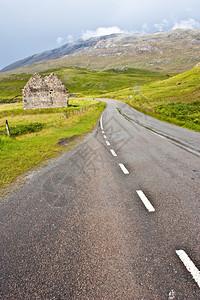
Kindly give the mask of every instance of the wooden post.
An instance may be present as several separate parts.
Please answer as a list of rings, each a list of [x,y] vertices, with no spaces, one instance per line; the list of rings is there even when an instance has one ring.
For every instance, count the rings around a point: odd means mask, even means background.
[[[9,127],[8,122],[9,121],[5,120],[6,128],[8,136],[10,137],[10,131]]]
[[[65,118],[66,120],[67,118],[67,117],[63,112],[62,114]]]

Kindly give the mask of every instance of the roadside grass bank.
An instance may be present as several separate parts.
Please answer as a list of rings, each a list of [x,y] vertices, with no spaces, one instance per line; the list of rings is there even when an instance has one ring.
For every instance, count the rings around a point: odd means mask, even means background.
[[[0,135],[0,194],[3,193],[5,187],[17,179],[17,177],[32,168],[39,165],[43,162],[60,154],[64,151],[69,150],[72,146],[76,144],[78,139],[85,134],[90,132],[95,126],[100,115],[105,108],[105,103],[92,100],[80,100],[82,105],[87,106],[87,110],[81,110],[78,115],[74,112],[74,107],[68,109],[68,113],[67,120],[62,114],[62,109],[49,109],[45,113],[41,110],[23,111],[21,107],[22,114],[18,113],[15,116],[15,112],[21,111],[19,108],[11,110],[8,106],[6,110],[0,110],[0,128],[2,129],[5,118],[10,117],[10,124],[17,126],[29,123],[39,122],[42,125],[41,130],[34,132],[23,133],[11,138],[8,137],[3,134]],[[63,139],[69,139],[69,142],[65,143],[60,143],[58,142]],[[80,103],[76,98],[75,102],[78,108]],[[65,108],[63,110],[66,114]]]
[[[133,88],[123,89],[121,91],[108,93],[104,97],[117,99],[125,102],[137,110],[160,120],[168,122],[178,126],[200,132],[200,65],[191,70],[168,79],[147,84]]]

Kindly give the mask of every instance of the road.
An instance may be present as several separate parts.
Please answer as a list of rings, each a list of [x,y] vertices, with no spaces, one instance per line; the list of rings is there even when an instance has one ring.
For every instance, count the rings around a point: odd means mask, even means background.
[[[138,300],[175,299],[200,299],[200,260],[199,253],[200,237],[199,233],[200,225],[199,210],[200,188],[200,134],[159,121],[141,114],[122,102],[105,99],[107,106],[101,117],[95,130],[79,145],[37,172],[28,183],[7,197],[0,205],[1,227],[1,299],[134,299]]]

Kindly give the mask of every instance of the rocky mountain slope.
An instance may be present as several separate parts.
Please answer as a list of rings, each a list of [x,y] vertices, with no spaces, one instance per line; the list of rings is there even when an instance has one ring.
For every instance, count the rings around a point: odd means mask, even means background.
[[[25,66],[30,65],[34,63],[48,60],[57,59],[61,57],[76,53],[81,51],[85,49],[89,49],[93,47],[99,42],[110,38],[110,36],[102,36],[104,37],[93,38],[86,40],[79,40],[73,43],[68,43],[58,48],[51,50],[45,51],[39,54],[35,54],[30,56],[26,58],[15,62],[7,66],[0,71],[7,71],[11,70]]]
[[[111,68],[120,68],[129,67],[150,69],[171,72],[180,72],[185,71],[195,66],[200,60],[200,30],[188,30],[178,29],[167,32],[161,32],[153,34],[116,34],[107,36],[92,38],[85,41],[79,40],[73,43],[64,45],[56,49],[33,55],[27,58],[12,64],[3,69],[3,72],[7,71],[24,72],[32,72],[39,71],[51,68],[66,66],[75,66],[100,69]]]

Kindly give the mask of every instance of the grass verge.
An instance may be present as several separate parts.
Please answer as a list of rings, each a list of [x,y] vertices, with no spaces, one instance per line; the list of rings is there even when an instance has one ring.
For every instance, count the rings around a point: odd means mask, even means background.
[[[69,149],[69,145],[67,146],[62,143],[59,143],[59,140],[74,137],[74,136],[78,137],[91,131],[94,127],[100,115],[105,107],[105,103],[99,102],[96,105],[90,108],[82,114],[78,115],[70,115],[67,120],[59,113],[56,112],[47,114],[39,115],[40,120],[42,124],[41,116],[43,116],[46,121],[44,128],[39,132],[35,132],[22,135],[15,138],[10,138],[3,136],[0,137],[0,183],[1,193],[3,193],[3,189],[10,183],[16,180],[17,177],[33,167],[38,166],[44,161],[56,156],[64,151]],[[20,123],[20,119],[15,119],[16,123]],[[35,116],[37,120],[37,112]],[[14,115],[12,119],[14,123]]]
[[[117,92],[108,93],[105,97],[117,99],[127,103],[134,108],[157,119],[171,123],[191,130],[200,131],[200,83],[199,79],[200,71],[200,66],[198,66],[193,69],[182,74],[170,78],[163,81],[159,81],[138,86],[134,88],[127,88]]]

